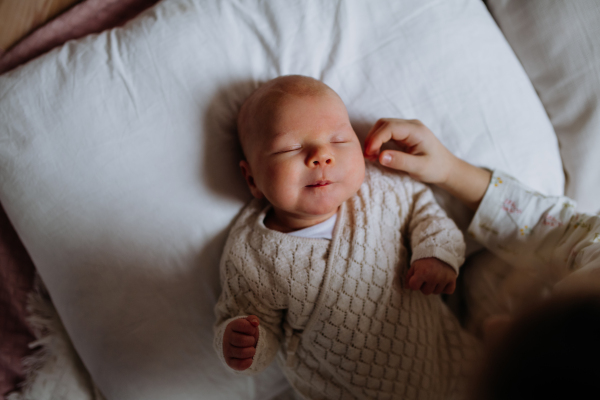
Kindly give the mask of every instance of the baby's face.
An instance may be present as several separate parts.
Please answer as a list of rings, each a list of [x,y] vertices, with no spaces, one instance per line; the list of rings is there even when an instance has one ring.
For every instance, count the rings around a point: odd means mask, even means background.
[[[255,187],[249,182],[253,194],[257,197],[266,197],[277,212],[284,213],[293,218],[312,219],[317,222],[334,214],[342,203],[357,192],[364,179],[365,164],[359,140],[350,124],[346,108],[340,98],[331,93],[312,96],[286,96],[262,121],[262,126],[247,150],[249,166]]]

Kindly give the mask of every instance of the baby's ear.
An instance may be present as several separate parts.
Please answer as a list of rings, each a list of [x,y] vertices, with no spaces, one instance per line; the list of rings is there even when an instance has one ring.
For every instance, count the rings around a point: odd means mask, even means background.
[[[249,163],[245,160],[241,160],[239,164],[242,173],[251,192],[254,197],[260,199],[264,197],[263,193],[260,190],[255,183]]]

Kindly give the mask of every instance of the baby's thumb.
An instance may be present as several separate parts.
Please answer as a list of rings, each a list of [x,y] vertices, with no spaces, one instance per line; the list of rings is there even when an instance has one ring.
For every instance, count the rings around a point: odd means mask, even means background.
[[[259,324],[259,318],[257,316],[251,315],[246,318],[252,325],[252,326],[257,327]]]
[[[259,325],[259,319],[257,316],[251,315],[252,316],[248,316],[247,319],[251,324],[253,327],[257,328]],[[259,329],[256,329],[255,332],[254,336],[256,341],[255,342],[255,346],[258,342],[259,336]]]
[[[410,174],[418,172],[421,161],[418,156],[411,155],[400,151],[389,150],[385,150],[380,154],[379,159],[381,164],[390,168],[406,172]]]

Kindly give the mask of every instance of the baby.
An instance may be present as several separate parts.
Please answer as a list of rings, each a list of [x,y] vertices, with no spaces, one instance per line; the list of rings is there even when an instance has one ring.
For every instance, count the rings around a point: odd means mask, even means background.
[[[462,234],[436,203],[428,187],[408,177],[365,162],[359,140],[351,126],[345,106],[337,94],[322,82],[304,76],[283,76],[265,83],[244,102],[238,118],[238,131],[245,157],[239,166],[255,199],[241,212],[230,232],[221,261],[222,294],[216,307],[215,347],[222,360],[232,369],[252,373],[263,371],[276,356],[287,378],[300,395],[308,399],[410,399],[414,398],[443,399],[461,397],[467,362],[472,358],[478,342],[462,330],[458,322],[436,294],[453,292],[458,269],[465,259]]]

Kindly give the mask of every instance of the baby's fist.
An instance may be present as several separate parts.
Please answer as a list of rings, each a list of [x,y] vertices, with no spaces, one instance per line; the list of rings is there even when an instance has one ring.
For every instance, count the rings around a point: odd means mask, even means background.
[[[424,295],[445,293],[446,294],[451,294],[455,291],[457,273],[450,265],[436,258],[431,257],[417,260],[413,262],[406,278],[407,286],[413,290],[420,290]]]
[[[258,317],[252,315],[245,318],[241,318],[234,320],[228,324],[225,330],[223,344],[223,352],[227,365],[233,369],[238,371],[242,371],[250,367],[253,361],[259,336],[259,328],[258,330],[259,321]]]

